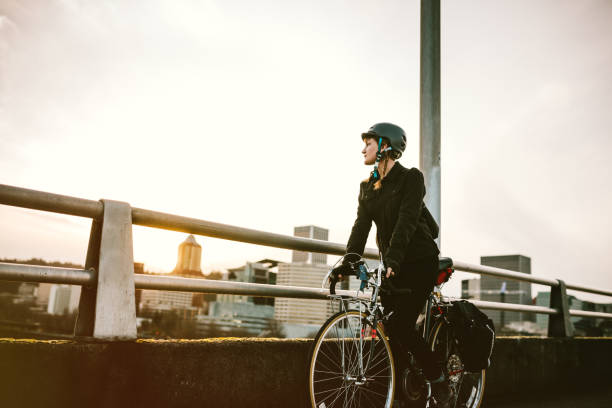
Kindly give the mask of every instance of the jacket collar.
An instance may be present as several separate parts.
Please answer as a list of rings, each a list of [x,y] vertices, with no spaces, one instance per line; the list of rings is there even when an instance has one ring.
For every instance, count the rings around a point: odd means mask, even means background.
[[[398,177],[404,168],[403,167],[397,160],[389,172],[382,180],[383,183],[391,182]]]

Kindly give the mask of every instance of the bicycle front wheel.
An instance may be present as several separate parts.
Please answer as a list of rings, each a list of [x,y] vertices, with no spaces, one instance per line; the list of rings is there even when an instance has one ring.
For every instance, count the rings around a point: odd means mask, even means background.
[[[485,385],[486,372],[484,369],[477,372],[469,372],[465,371],[454,335],[450,326],[441,320],[434,327],[430,341],[431,348],[438,360],[442,362],[451,386],[455,392],[455,408],[479,408],[481,404],[483,397]]]
[[[335,313],[322,327],[316,337],[313,345],[309,376],[310,397],[313,408],[354,407],[392,407],[394,391],[394,363],[390,345],[379,322],[375,329],[367,318],[366,314],[356,311]]]

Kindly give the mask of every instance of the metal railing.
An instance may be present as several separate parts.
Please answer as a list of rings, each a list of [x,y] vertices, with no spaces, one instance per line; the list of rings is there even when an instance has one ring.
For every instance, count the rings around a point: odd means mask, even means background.
[[[152,275],[134,274],[131,225],[138,225],[280,248],[337,255],[344,255],[345,245],[266,232],[132,207],[126,203],[108,200],[95,201],[43,192],[0,184],[0,204],[91,218],[92,224],[85,270],[0,263],[0,280],[73,284],[83,286],[75,335],[111,339],[136,337],[135,289],[147,289],[272,297],[326,299],[329,293],[325,289],[234,282]],[[551,286],[551,307],[524,305],[476,300],[470,300],[480,308],[545,314],[549,315],[549,336],[573,336],[573,327],[569,319],[573,316],[612,319],[612,314],[569,309],[567,289],[608,296],[612,296],[612,291],[569,284],[559,280],[534,276],[503,269],[454,261],[455,270]],[[378,260],[378,250],[366,249],[364,257]]]

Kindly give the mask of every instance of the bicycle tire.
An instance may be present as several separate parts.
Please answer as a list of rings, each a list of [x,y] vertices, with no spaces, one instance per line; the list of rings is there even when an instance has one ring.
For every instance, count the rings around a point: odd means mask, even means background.
[[[391,407],[393,403],[395,384],[395,368],[391,347],[380,322],[374,331],[365,313],[357,311],[338,312],[327,320],[316,335],[311,351],[311,361],[309,371],[309,391],[312,408],[359,407]],[[360,363],[364,367],[363,376],[358,375]]]
[[[428,343],[438,359],[444,363],[445,373],[449,379],[451,386],[455,392],[455,408],[479,408],[482,402],[486,381],[486,370],[484,369],[478,372],[464,372],[457,344],[452,333],[452,328],[443,320],[439,319],[435,324]]]

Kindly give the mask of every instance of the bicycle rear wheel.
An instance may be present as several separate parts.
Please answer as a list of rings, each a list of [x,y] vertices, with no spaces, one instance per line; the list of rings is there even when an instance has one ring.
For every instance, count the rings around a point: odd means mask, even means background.
[[[316,337],[313,345],[309,376],[310,397],[313,408],[354,407],[392,407],[394,391],[394,364],[390,345],[380,323],[374,329],[365,314],[357,311],[349,311],[335,314],[323,325]]]
[[[454,389],[456,398],[455,408],[479,408],[483,399],[485,384],[486,370],[482,370],[477,372],[469,372],[465,371],[451,327],[442,320],[439,320],[435,326],[430,339],[430,345],[435,354],[437,359],[442,362],[451,386]]]

